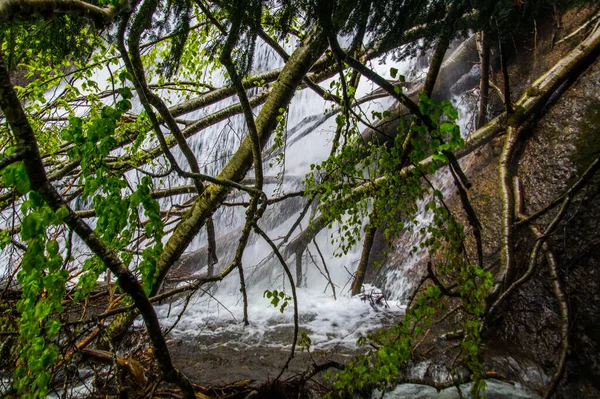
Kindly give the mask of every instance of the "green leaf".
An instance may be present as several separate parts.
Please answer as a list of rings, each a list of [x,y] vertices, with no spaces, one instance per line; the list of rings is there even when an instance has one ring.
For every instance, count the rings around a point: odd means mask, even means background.
[[[2,171],[2,175],[4,182],[6,186],[14,186],[21,194],[25,194],[29,192],[31,188],[30,182],[25,169],[23,162],[16,162],[5,167]]]
[[[69,211],[67,207],[63,206],[58,209],[55,214],[56,218],[57,221],[62,222],[66,219],[69,214]]]
[[[59,245],[57,241],[55,240],[49,240],[46,245],[46,249],[49,255],[52,256],[58,254],[59,249]]]
[[[42,216],[39,212],[35,212],[25,216],[21,224],[21,237],[24,241],[28,241],[38,237],[45,231],[45,227],[43,223]]]
[[[439,154],[434,154],[432,155],[432,159],[437,161],[441,161],[445,163],[446,163],[448,162],[448,158],[442,153],[437,153]]]

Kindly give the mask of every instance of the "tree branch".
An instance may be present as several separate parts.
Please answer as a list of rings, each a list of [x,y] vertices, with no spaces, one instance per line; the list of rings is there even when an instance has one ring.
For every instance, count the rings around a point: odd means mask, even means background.
[[[294,307],[294,335],[290,355],[280,373],[276,378],[277,381],[287,368],[295,353],[295,349],[298,337],[299,323],[298,304],[298,300],[292,274],[283,257],[277,247],[264,231],[259,228],[257,224],[254,224],[254,230],[269,244],[282,266],[290,282]]]
[[[0,23],[17,16],[23,16],[35,14],[67,14],[76,15],[89,18],[97,24],[104,26],[111,22],[123,11],[127,9],[131,6],[129,0],[121,0],[116,7],[111,5],[105,8],[99,7],[84,1],[78,0],[71,0],[67,1],[61,0],[3,0],[0,3]]]
[[[21,149],[10,155],[5,156],[5,157],[0,159],[0,171],[6,167],[12,164],[20,161],[23,160],[24,154],[25,156],[26,151],[22,149]]]

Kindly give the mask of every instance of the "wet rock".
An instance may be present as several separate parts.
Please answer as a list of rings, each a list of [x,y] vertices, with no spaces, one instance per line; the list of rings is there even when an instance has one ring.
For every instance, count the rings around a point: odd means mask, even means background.
[[[563,284],[571,314],[569,329],[570,347],[565,374],[557,391],[557,397],[600,398],[600,174],[597,174],[574,198],[564,219],[549,237],[548,244],[559,260],[559,276]],[[518,146],[513,172],[521,179],[525,214],[531,214],[543,208],[572,185],[600,154],[600,62],[596,62],[546,109],[537,124],[527,132]],[[486,397],[533,397],[544,392],[556,370],[561,344],[561,317],[545,258],[540,253],[533,277],[513,293],[493,319],[484,337],[483,356],[485,369],[494,371],[532,390],[528,394],[486,391]],[[498,159],[504,140],[501,137],[460,161],[473,186],[468,194],[484,228],[483,237],[485,264],[493,272],[499,260],[501,202],[498,193]],[[367,275],[367,280],[387,290],[392,286],[415,287],[426,272],[427,254],[408,254],[415,237],[407,230],[396,239],[384,260],[385,267]],[[556,62],[568,48],[548,45],[552,34],[551,26],[542,26],[534,62],[531,53],[522,50],[510,68],[514,100],[538,76]],[[525,225],[516,229],[517,274],[522,275],[527,267],[534,238]],[[419,386],[405,385],[399,388],[394,397],[432,397],[436,389]],[[433,350],[426,357],[430,363],[441,370],[449,367],[448,354]],[[557,214],[555,207],[534,223],[543,231]],[[458,198],[450,187],[445,199],[452,209],[461,210]],[[423,377],[439,382],[444,382],[444,374],[428,371]],[[441,391],[440,397],[458,397],[455,388]],[[445,328],[451,330],[461,317],[457,315],[455,319],[447,321]],[[501,86],[501,77],[496,76],[496,84]],[[466,245],[472,251],[472,242]]]

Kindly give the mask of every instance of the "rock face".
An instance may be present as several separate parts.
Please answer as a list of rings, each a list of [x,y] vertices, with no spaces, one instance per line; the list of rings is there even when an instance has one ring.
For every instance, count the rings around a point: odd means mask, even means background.
[[[521,182],[524,213],[530,215],[542,209],[570,188],[600,155],[600,62],[597,58],[592,65],[567,87],[563,87],[546,107],[537,123],[524,135],[518,145],[512,170]],[[556,392],[556,397],[600,397],[600,171],[574,196],[565,216],[548,238],[548,247],[558,259],[558,274],[566,295],[569,309],[569,348],[566,369]],[[546,259],[543,252],[538,255],[534,275],[510,296],[490,323],[483,340],[483,358],[485,371],[494,371],[541,394],[545,391],[556,369],[561,347],[561,317]],[[502,208],[499,192],[498,166],[504,138],[500,138],[460,161],[473,186],[468,194],[483,226],[483,240],[486,266],[493,272],[499,263],[501,218]],[[509,69],[513,99],[517,98],[530,84],[587,34],[588,30],[555,46],[555,37],[565,37],[588,17],[584,13],[572,12],[563,16],[563,31],[558,31],[551,21],[545,24],[538,23],[536,42],[521,44]],[[410,232],[406,232],[392,244],[393,248],[383,262],[386,266],[378,270],[371,270],[367,277],[369,282],[384,286],[395,270],[408,278],[414,287],[426,273],[426,256],[414,260],[405,251],[412,245]],[[527,225],[518,225],[515,230],[518,277],[525,272],[535,239]],[[543,232],[558,213],[558,205],[533,222]],[[435,364],[446,363],[448,370],[454,369],[445,353],[428,357]],[[455,193],[450,193],[446,200],[460,213],[460,204]],[[502,75],[497,73],[493,78],[497,86],[501,87]],[[453,329],[452,316],[442,328]]]
[[[596,175],[574,199],[563,221],[552,235],[548,243],[559,259],[559,272],[565,288],[571,314],[570,337],[571,348],[566,373],[558,394],[571,397],[600,397],[600,175]],[[596,62],[567,91],[539,122],[532,133],[532,137],[524,143],[517,173],[522,179],[526,213],[532,214],[570,187],[600,153],[600,63]],[[520,347],[524,355],[537,363],[551,375],[555,368],[561,340],[558,326],[560,321],[558,305],[553,292],[547,266],[541,256],[535,276],[510,298],[503,319],[499,322],[494,337],[500,344]],[[539,226],[547,226],[557,213],[556,208],[536,222]],[[523,227],[517,231],[520,237],[527,237],[527,230]]]

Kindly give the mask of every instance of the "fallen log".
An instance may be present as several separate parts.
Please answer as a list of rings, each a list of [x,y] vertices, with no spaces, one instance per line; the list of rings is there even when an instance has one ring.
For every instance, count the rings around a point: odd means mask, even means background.
[[[96,349],[90,349],[86,348],[81,350],[81,353],[86,360],[91,360],[100,362],[105,364],[112,365],[116,362],[118,368],[127,372],[127,374],[131,377],[131,381],[138,387],[144,387],[148,381],[146,375],[144,366],[138,361],[132,358],[127,358],[119,356],[107,351]]]

